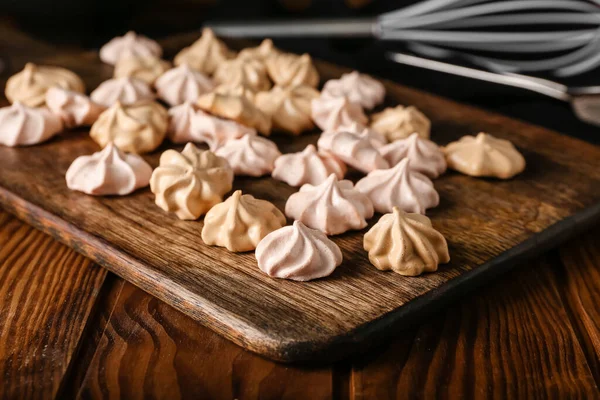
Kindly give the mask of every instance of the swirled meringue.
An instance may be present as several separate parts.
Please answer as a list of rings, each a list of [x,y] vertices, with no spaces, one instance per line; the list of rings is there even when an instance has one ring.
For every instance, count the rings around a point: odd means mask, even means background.
[[[522,172],[525,168],[526,163],[524,158],[510,141],[496,138],[491,135],[481,132],[476,137],[470,136],[464,136],[458,141],[450,143],[443,149],[449,168],[456,170],[467,175],[479,177],[493,177],[503,179],[509,179]]]
[[[231,190],[233,181],[233,172],[226,160],[207,150],[203,151],[196,148],[192,143],[188,143],[180,154],[174,150],[167,150],[161,155],[159,165],[154,171],[150,180],[150,187],[155,196],[155,203],[165,211],[174,213],[179,219],[188,220],[193,220],[198,218],[209,210],[216,204],[222,202],[222,196]]]
[[[430,132],[431,124],[428,118],[416,108],[412,106],[406,107],[399,105],[395,107],[389,107],[382,111],[371,116],[371,128],[384,135],[390,142],[396,140],[405,138],[415,132],[427,140],[430,136]]]
[[[274,45],[271,39],[264,39],[259,46],[251,48],[246,48],[240,51],[237,58],[244,59],[255,59],[263,62],[272,57],[277,55],[281,53]]]
[[[85,93],[85,86],[81,78],[71,71],[63,68],[51,66],[39,66],[32,63],[27,63],[22,71],[10,77],[6,83],[5,94],[10,103],[19,102],[27,106],[34,107],[44,105],[46,92],[50,87],[57,86],[72,91],[81,93]]]
[[[342,253],[338,246],[323,233],[317,230],[308,228],[299,221],[295,221],[292,226],[287,226],[270,233],[258,244],[255,254],[259,268],[268,275],[272,277],[300,281],[307,281],[328,276],[340,265],[343,259]]]
[[[91,100],[98,104],[102,105],[106,107],[110,107],[118,102],[124,105],[128,105],[146,101],[154,100],[155,96],[150,87],[146,82],[135,78],[127,77],[117,78],[107,80],[101,83],[90,95]]]
[[[367,226],[367,220],[373,216],[374,212],[373,205],[367,196],[357,191],[353,186],[352,182],[347,180],[338,181],[336,174],[332,174],[322,183],[315,186],[308,184],[303,185],[298,192],[291,195],[286,202],[285,213],[290,218],[300,221],[309,227],[320,230],[328,235],[335,235],[343,233],[349,230],[360,230]]]
[[[435,143],[427,139],[422,138],[417,133],[413,133],[408,138],[395,141],[378,149],[381,154],[391,166],[395,165],[403,159],[408,158],[413,169],[426,175],[431,178],[435,178],[444,173],[447,167],[443,152]]]
[[[153,85],[157,78],[171,68],[171,64],[169,62],[156,57],[129,56],[120,58],[115,65],[114,70],[113,77],[118,78],[129,77],[138,79],[143,81],[150,85]]]
[[[354,71],[350,73],[344,74],[338,79],[332,79],[326,82],[323,88],[323,94],[328,96],[337,97],[346,97],[352,102],[360,104],[363,108],[370,109],[383,102],[385,95],[385,88],[383,84],[367,75]]]
[[[448,263],[450,259],[447,243],[443,235],[433,228],[429,218],[420,214],[407,213],[394,206],[391,213],[383,215],[377,223],[365,234],[363,244],[371,262],[376,268],[383,271],[392,270],[399,274],[407,276],[417,276],[425,272],[436,272],[440,263]]]
[[[164,139],[168,125],[168,113],[160,104],[151,101],[127,105],[122,105],[118,102],[103,112],[92,126],[90,132],[90,137],[103,148],[111,141],[123,151],[140,154],[153,151],[161,144]]]
[[[137,35],[134,31],[129,31],[123,36],[114,38],[101,47],[99,54],[100,59],[105,63],[112,65],[116,64],[120,58],[129,57],[155,57],[160,58],[162,54],[162,49],[157,42],[142,35]]]
[[[254,135],[246,135],[238,139],[232,139],[228,141],[221,147],[216,150],[215,154],[226,159],[229,163],[233,170],[235,175],[244,175],[258,177],[272,172],[274,167],[275,160],[281,155],[275,143],[265,138]]]
[[[439,204],[439,195],[435,189],[431,180],[425,175],[412,169],[409,159],[405,158],[392,168],[373,171],[356,183],[355,189],[360,192],[368,196],[372,201],[376,211],[382,213],[392,212],[394,205],[407,212],[425,214],[426,209],[434,207]]]
[[[98,118],[101,113],[105,110],[104,106],[97,104],[85,95],[55,86],[49,89],[46,93],[46,103],[48,107],[52,112],[60,117],[64,123],[65,127],[70,128],[80,126],[87,126],[93,124]]]
[[[213,77],[216,83],[221,85],[236,86],[242,86],[254,91],[263,91],[271,89],[271,83],[267,75],[266,67],[261,61],[250,58],[238,58],[221,62],[214,73]]]
[[[286,219],[282,212],[271,203],[265,200],[257,199],[248,194],[242,195],[242,190],[237,190],[225,201],[216,205],[209,210],[204,219],[204,224],[201,235],[204,242],[208,245],[214,245],[224,247],[233,252],[242,252],[254,250],[260,241],[268,234],[286,225]]]
[[[66,175],[67,187],[72,190],[76,190],[92,195],[126,195],[138,189],[148,185],[152,172],[151,166],[139,155],[123,153],[111,142],[102,150],[91,155],[81,156],[75,159],[68,169]]]
[[[355,122],[351,123],[351,124],[342,126],[335,130],[324,131],[321,136],[334,135],[342,131],[352,133],[359,137],[361,137],[369,140],[371,144],[374,148],[378,149],[387,144],[387,139],[382,135],[374,130]]]
[[[155,85],[159,97],[172,106],[181,104],[187,101],[196,101],[200,96],[213,90],[215,86],[211,79],[202,73],[191,69],[187,64],[183,64],[175,68],[169,70],[162,75],[156,80]]]
[[[291,86],[306,85],[316,88],[319,84],[319,75],[315,67],[309,54],[304,54],[300,56],[290,53],[279,53],[265,60],[266,67],[269,75],[275,84],[281,86]]]
[[[319,97],[319,92],[315,89],[309,86],[301,85],[287,88],[276,86],[270,91],[257,93],[255,100],[256,106],[271,118],[274,128],[297,135],[314,128],[314,126],[311,116],[311,101]]]
[[[275,160],[274,169],[272,173],[273,178],[286,182],[288,185],[297,187],[305,184],[318,185],[325,181],[333,173],[340,181],[345,175],[347,170],[345,164],[330,152],[322,150],[318,151],[314,145],[310,144],[301,152],[285,154]]]
[[[187,64],[192,68],[208,75],[212,75],[219,65],[228,59],[233,58],[235,54],[229,50],[225,44],[215,36],[212,30],[208,28],[203,28],[201,37],[190,46],[183,49],[174,57],[174,64],[178,66],[183,64]]]
[[[63,127],[60,117],[50,112],[47,108],[39,107],[33,108],[16,101],[10,106],[0,108],[0,144],[11,147],[33,145],[46,141],[61,131]]]
[[[360,171],[367,173],[377,169],[382,169],[389,168],[388,164],[378,151],[372,146],[371,142],[368,138],[349,132],[340,131],[336,133],[328,133],[320,137],[317,144],[320,150],[327,150],[342,160],[342,161]]]
[[[350,101],[344,97],[330,97],[321,95],[318,99],[312,100],[311,107],[311,114],[314,121],[323,131],[335,131],[345,126],[349,126],[355,123],[364,126],[369,122],[360,105]]]

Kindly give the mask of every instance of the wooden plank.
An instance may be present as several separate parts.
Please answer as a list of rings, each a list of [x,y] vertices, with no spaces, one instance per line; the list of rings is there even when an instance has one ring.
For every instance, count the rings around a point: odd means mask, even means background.
[[[2,379],[0,386],[0,398],[10,399],[17,398],[54,398],[59,391],[62,382],[69,369],[97,295],[107,271],[96,266],[88,260],[44,234],[26,225],[4,212],[0,212],[0,375]]]

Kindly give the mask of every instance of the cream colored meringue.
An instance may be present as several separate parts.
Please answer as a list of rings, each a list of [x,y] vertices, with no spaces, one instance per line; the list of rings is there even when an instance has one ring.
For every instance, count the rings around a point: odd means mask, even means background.
[[[150,85],[153,85],[157,78],[171,68],[171,64],[167,61],[161,59],[157,57],[151,57],[131,56],[120,58],[115,65],[114,70],[113,77],[118,78],[129,77],[138,79],[143,81]]]
[[[388,163],[371,143],[369,139],[363,136],[348,132],[341,131],[336,133],[327,133],[321,136],[318,141],[318,146],[320,150],[327,150],[342,160],[342,161],[360,171],[367,173],[377,169],[382,169],[389,168]]]
[[[187,65],[183,64],[166,72],[156,80],[155,85],[159,97],[172,106],[181,104],[187,101],[196,101],[202,95],[208,93],[214,89],[215,85],[212,80],[201,72],[193,70]]]
[[[56,86],[49,89],[46,93],[46,103],[48,107],[52,112],[60,117],[67,128],[82,126],[88,126],[94,123],[102,112],[107,108],[94,102],[88,97],[82,94],[64,89]]]
[[[33,145],[46,141],[61,131],[63,127],[60,117],[54,114],[44,107],[31,108],[17,101],[10,106],[0,108],[0,144],[11,147]]]
[[[259,46],[251,48],[246,48],[240,51],[237,58],[244,59],[255,59],[263,62],[272,57],[277,55],[281,53],[274,45],[271,39],[264,39]]]
[[[422,138],[417,133],[413,133],[408,138],[395,141],[378,149],[381,154],[391,166],[395,165],[403,159],[408,158],[413,169],[426,175],[431,178],[435,178],[444,173],[447,167],[443,152],[435,143],[427,139]]]
[[[334,135],[340,132],[348,132],[369,140],[371,144],[374,148],[378,149],[387,144],[387,139],[382,135],[374,130],[354,122],[354,123],[340,127],[336,130],[331,130],[322,132],[322,136]]]
[[[22,71],[10,77],[6,83],[5,94],[10,103],[19,102],[27,106],[34,107],[44,105],[46,92],[50,87],[57,86],[72,91],[81,93],[85,93],[85,86],[81,78],[71,71],[63,68],[51,66],[39,66],[32,63],[27,63]]]
[[[392,270],[399,274],[407,276],[417,276],[425,272],[436,272],[440,263],[448,263],[450,259],[447,243],[443,235],[433,228],[429,218],[423,215],[404,212],[397,207],[393,207],[392,213],[383,215],[380,219],[364,236],[364,248],[368,253],[370,262],[378,269],[383,271]]]
[[[67,187],[72,190],[76,190],[92,195],[126,195],[138,189],[148,185],[152,172],[151,166],[139,155],[122,153],[111,141],[103,150],[93,154],[76,158],[67,170],[66,177]]]
[[[510,141],[496,138],[491,135],[484,133],[479,133],[477,137],[469,136],[464,136],[458,141],[450,143],[443,149],[445,154],[448,167],[468,175],[479,177],[493,177],[503,179],[509,179],[522,172],[525,168],[526,163],[524,158],[512,144]]]
[[[273,128],[296,135],[314,128],[314,126],[311,115],[311,101],[319,97],[319,93],[315,88],[304,85],[287,88],[276,86],[270,91],[257,93],[255,100],[257,107],[270,117],[273,124]]]
[[[204,219],[204,224],[201,235],[204,242],[208,245],[214,245],[224,247],[233,252],[242,252],[254,250],[260,241],[268,234],[286,225],[286,218],[280,210],[268,201],[257,199],[248,194],[242,195],[242,190],[237,190],[225,201],[216,205],[209,210]]]
[[[151,191],[155,194],[155,203],[165,211],[175,213],[179,219],[188,220],[195,220],[208,211],[215,205],[221,202],[224,194],[231,190],[233,181],[233,171],[226,160],[207,150],[199,150],[192,143],[188,143],[181,153],[174,150],[167,150],[161,155],[159,165],[153,172],[150,182]]]
[[[226,60],[234,57],[235,53],[231,52],[224,43],[215,36],[212,30],[208,28],[204,28],[201,37],[190,46],[183,49],[175,56],[174,63],[177,66],[187,63],[190,67],[208,75],[212,75],[219,65]]]
[[[130,57],[140,57],[144,58],[149,57],[155,57],[160,58],[162,54],[162,49],[157,42],[142,35],[137,35],[134,31],[129,31],[123,36],[114,38],[100,48],[99,55],[100,59],[105,63],[112,65],[115,65],[121,58]]]
[[[373,171],[356,183],[355,189],[360,192],[368,196],[372,201],[376,211],[382,213],[392,212],[394,205],[407,212],[425,214],[426,209],[434,207],[439,204],[439,195],[435,189],[431,180],[425,175],[412,169],[409,159],[403,159],[395,166],[389,169],[385,169]]]
[[[387,108],[381,112],[371,115],[371,128],[384,135],[390,142],[405,138],[415,132],[427,140],[430,136],[430,132],[431,124],[429,119],[421,112],[416,108],[412,106],[406,107],[399,105],[398,106]]]
[[[340,265],[343,259],[342,253],[338,246],[323,233],[317,230],[308,228],[299,221],[295,221],[293,225],[284,227],[269,234],[258,244],[255,254],[259,268],[268,275],[272,277],[300,281],[307,281],[328,276]]]
[[[279,53],[265,60],[266,67],[269,75],[275,84],[281,86],[291,86],[306,85],[316,88],[319,84],[319,75],[309,54],[304,54],[300,56],[290,53]]]
[[[302,152],[287,154],[281,156],[275,160],[274,169],[272,173],[273,178],[286,182],[288,185],[297,187],[305,184],[318,185],[325,181],[333,173],[340,181],[345,175],[347,170],[345,164],[330,152],[322,150],[317,151],[316,147],[311,144],[306,147]]]
[[[335,131],[345,126],[349,126],[355,123],[364,126],[369,122],[360,105],[354,103],[343,97],[330,97],[321,95],[318,99],[312,100],[311,107],[311,114],[314,121],[323,131]]]
[[[225,158],[233,169],[235,175],[244,175],[258,177],[272,172],[274,167],[275,160],[281,155],[275,143],[265,138],[254,135],[246,135],[238,139],[232,139],[226,142],[223,146],[218,148],[215,152],[218,156]]]
[[[150,101],[127,105],[122,105],[118,102],[103,112],[92,126],[90,132],[90,137],[103,148],[111,141],[123,151],[140,154],[153,151],[161,144],[164,139],[168,125],[168,115],[166,110],[158,103]]]
[[[367,196],[357,191],[353,186],[352,182],[347,180],[338,181],[336,174],[331,174],[324,182],[316,186],[308,184],[303,185],[298,192],[291,195],[286,202],[285,213],[288,217],[302,222],[307,226],[321,231],[329,235],[335,235],[343,233],[349,230],[360,230],[367,226],[367,220],[373,216],[374,212],[373,205]]]
[[[366,109],[372,109],[377,105],[382,103],[385,97],[385,88],[383,84],[369,76],[355,71],[350,73],[344,74],[338,79],[332,79],[326,82],[323,88],[323,94],[327,96],[338,97],[346,97],[351,101],[359,104]]]
[[[151,101],[156,98],[150,87],[146,82],[135,78],[127,77],[122,78],[116,78],[107,80],[101,83],[90,95],[91,100],[98,104],[102,105],[106,107],[110,107],[118,102],[124,105],[134,104],[140,102]]]
[[[222,61],[215,71],[213,78],[217,84],[231,86],[242,86],[253,91],[262,91],[269,90],[272,85],[267,75],[266,68],[262,61],[250,58],[237,58],[232,60]]]

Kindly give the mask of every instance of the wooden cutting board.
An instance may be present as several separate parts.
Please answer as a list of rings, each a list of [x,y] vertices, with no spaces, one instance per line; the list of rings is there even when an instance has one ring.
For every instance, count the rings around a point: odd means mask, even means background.
[[[566,136],[385,81],[389,104],[414,104],[432,119],[432,139],[441,144],[482,131],[510,140],[523,152],[528,164],[526,171],[512,180],[477,179],[450,172],[434,182],[441,197],[440,206],[428,212],[434,224],[448,240],[452,261],[434,273],[412,278],[377,270],[370,264],[362,246],[363,231],[332,237],[343,251],[344,261],[331,277],[306,283],[270,279],[258,269],[253,253],[233,254],[223,249],[205,246],[200,239],[202,221],[181,221],[158,208],[148,188],[124,197],[94,197],[67,190],[64,179],[66,170],[75,157],[99,150],[83,130],[68,132],[45,144],[28,148],[0,148],[0,204],[9,211],[75,249],[120,276],[198,320],[225,337],[250,350],[279,361],[293,361],[320,358],[332,359],[347,355],[388,336],[433,308],[441,306],[452,298],[520,263],[526,257],[537,254],[598,220],[600,213],[600,148]],[[27,61],[65,66],[79,73],[91,89],[110,76],[112,68],[101,64],[95,52],[24,51],[21,46],[11,57],[9,70],[1,74],[4,81]],[[273,202],[283,211],[286,200],[296,189],[267,177],[261,179],[236,177],[233,188]],[[317,132],[297,138],[274,136],[282,152],[298,151],[317,140]],[[163,42],[169,56],[193,41],[197,35],[188,35]],[[346,69],[318,62],[318,68],[324,80],[340,76]],[[145,158],[156,167],[160,151]],[[356,173],[349,176],[355,180],[361,176]]]

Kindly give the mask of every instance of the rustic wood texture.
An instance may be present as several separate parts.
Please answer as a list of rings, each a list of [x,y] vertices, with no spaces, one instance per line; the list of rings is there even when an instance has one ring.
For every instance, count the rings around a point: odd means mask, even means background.
[[[362,233],[350,233],[334,238],[344,253],[345,261],[331,277],[310,283],[298,283],[269,279],[257,269],[253,253],[232,254],[223,249],[204,246],[199,237],[202,222],[180,221],[156,207],[148,188],[122,198],[96,198],[69,191],[64,182],[64,173],[77,156],[99,150],[83,132],[68,132],[43,145],[27,148],[0,148],[0,203],[11,212],[50,234],[136,285],[188,314],[239,345],[272,358],[285,361],[344,355],[377,338],[391,334],[392,329],[420,312],[423,307],[457,292],[461,286],[475,284],[509,267],[524,256],[536,253],[594,220],[600,212],[600,171],[597,167],[600,151],[598,147],[536,127],[387,82],[389,104],[414,104],[432,118],[433,139],[442,145],[463,135],[486,131],[514,142],[524,154],[529,166],[523,174],[510,181],[480,180],[450,172],[434,183],[442,198],[440,206],[429,213],[434,225],[448,238],[453,262],[434,273],[413,279],[378,271],[370,265],[362,247]],[[100,63],[95,53],[58,52],[34,61],[66,66],[80,74],[90,89],[110,75],[110,68]],[[283,210],[286,198],[296,190],[269,178],[236,178],[234,188],[271,201]],[[316,133],[292,141],[287,137],[274,137],[283,152],[295,151],[316,140]],[[166,53],[171,54],[195,38],[188,36],[165,41]],[[336,77],[346,70],[319,62],[322,79]],[[145,158],[155,167],[159,155],[158,151]],[[20,60],[11,62],[12,73],[21,68]],[[547,228],[566,217],[571,219],[542,233]]]

